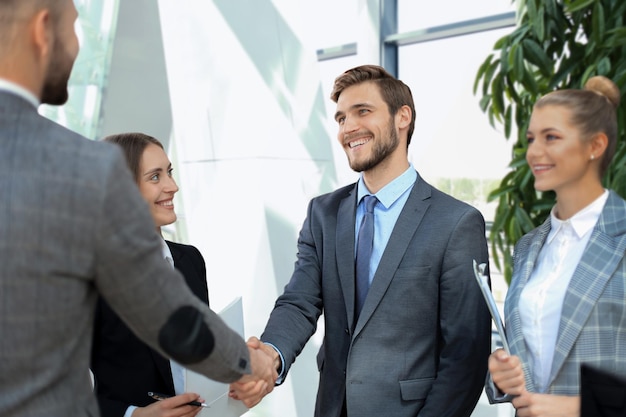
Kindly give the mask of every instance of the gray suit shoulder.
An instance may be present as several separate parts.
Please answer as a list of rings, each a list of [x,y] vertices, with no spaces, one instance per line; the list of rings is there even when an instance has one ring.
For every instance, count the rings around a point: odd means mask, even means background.
[[[21,140],[34,142],[33,147],[42,148],[50,158],[61,162],[70,168],[78,171],[81,175],[104,168],[110,168],[118,165],[114,161],[125,161],[122,152],[117,145],[89,139],[43,116],[36,114],[29,122],[29,134]]]
[[[484,217],[480,211],[475,207],[468,203],[458,199],[447,193],[446,193],[431,185],[420,177],[419,177],[416,186],[421,188],[426,187],[430,190],[430,198],[433,204],[438,206],[448,214],[457,214],[462,215],[465,213],[470,212],[477,215],[484,221]]]

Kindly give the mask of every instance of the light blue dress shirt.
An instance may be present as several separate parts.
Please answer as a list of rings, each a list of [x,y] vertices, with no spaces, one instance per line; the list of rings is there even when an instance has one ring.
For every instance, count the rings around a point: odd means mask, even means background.
[[[401,175],[382,188],[378,193],[374,194],[379,200],[374,209],[374,244],[370,264],[370,275],[369,279],[371,283],[385,248],[401,212],[417,179],[417,173],[412,164],[410,164],[409,168]],[[358,231],[365,212],[365,205],[361,203],[363,197],[367,195],[372,195],[367,188],[361,175],[357,185],[357,200],[359,203],[356,211],[355,234],[355,244],[358,235]],[[272,344],[265,342],[268,345],[275,349],[279,355],[281,364],[281,371],[277,380],[277,384],[281,384],[284,379],[284,357],[278,348]],[[356,256],[356,243],[355,245],[355,258]]]
[[[357,200],[359,203],[356,211],[355,234],[355,243],[358,236],[358,232],[365,212],[365,205],[361,203],[363,198],[367,195],[375,195],[379,201],[375,206],[374,211],[374,241],[372,253],[370,261],[370,271],[369,282],[371,283],[397,220],[417,179],[417,174],[411,163],[409,168],[402,174],[384,187],[375,194],[371,194],[367,188],[361,175],[357,187]],[[355,258],[356,256],[356,244],[355,246]]]

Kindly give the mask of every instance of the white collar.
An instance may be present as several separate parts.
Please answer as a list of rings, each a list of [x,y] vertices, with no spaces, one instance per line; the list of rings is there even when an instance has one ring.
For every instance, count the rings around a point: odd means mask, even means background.
[[[610,193],[605,189],[604,193],[586,207],[579,211],[573,216],[567,220],[564,221],[557,218],[555,214],[556,206],[552,208],[550,215],[551,221],[551,229],[547,239],[548,244],[552,241],[565,222],[569,223],[579,239],[582,237],[594,227],[598,220]]]
[[[165,240],[163,238],[162,241],[162,254],[164,259],[168,257],[173,260],[173,258],[170,250]]]
[[[4,90],[12,93],[24,99],[33,105],[37,109],[40,104],[39,100],[33,93],[22,86],[11,81],[4,79],[0,78],[0,91]]]

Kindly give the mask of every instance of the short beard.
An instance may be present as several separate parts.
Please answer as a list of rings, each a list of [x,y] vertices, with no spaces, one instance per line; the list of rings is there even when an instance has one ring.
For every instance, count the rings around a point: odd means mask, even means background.
[[[51,61],[44,82],[41,94],[41,104],[62,105],[66,103],[69,97],[68,90],[68,81],[72,70],[73,62],[70,58],[66,57],[65,52],[59,42],[55,40]]]
[[[355,161],[349,160],[350,166],[355,172],[361,172],[368,171],[374,168],[395,151],[399,145],[399,141],[395,126],[395,122],[393,118],[390,118],[390,122],[388,123],[387,140],[375,142],[371,157],[369,159],[362,161]]]

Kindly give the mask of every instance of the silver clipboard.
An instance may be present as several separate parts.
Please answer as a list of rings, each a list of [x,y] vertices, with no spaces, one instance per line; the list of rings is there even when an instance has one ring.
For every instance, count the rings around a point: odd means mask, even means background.
[[[485,263],[479,264],[473,259],[473,266],[474,274],[490,312],[501,340],[504,350],[510,355],[510,351],[505,332],[504,325],[498,310],[497,305],[490,289],[488,278],[484,273],[486,265]]]

